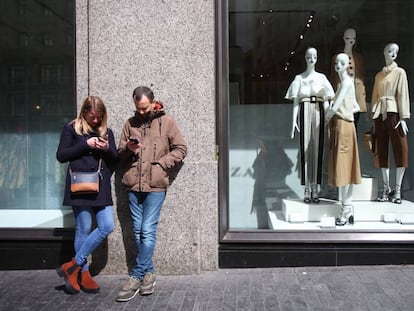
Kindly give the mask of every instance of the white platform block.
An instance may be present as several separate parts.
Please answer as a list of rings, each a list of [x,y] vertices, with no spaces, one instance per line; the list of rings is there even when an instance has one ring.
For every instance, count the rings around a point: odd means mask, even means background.
[[[296,220],[300,219],[304,222],[311,222],[320,221],[322,217],[334,217],[339,215],[340,211],[340,205],[335,201],[321,199],[318,204],[314,203],[311,204],[305,203],[301,200],[293,200],[283,199],[282,202],[282,212],[285,221],[292,222],[299,222]]]
[[[289,222],[294,223],[301,223],[305,222],[305,215],[303,213],[299,212],[300,213],[293,213],[289,214]]]
[[[324,229],[328,229],[335,228],[336,226],[335,217],[322,217],[320,223],[320,227]]]
[[[401,224],[414,224],[414,213],[403,213],[399,215],[399,219],[398,219]]]
[[[362,177],[361,180],[361,184],[359,184],[353,185],[353,192],[352,197],[353,201],[372,201],[377,199],[378,193],[378,180],[375,178],[366,177]],[[341,194],[339,191],[338,196],[339,200],[341,200]]]
[[[386,223],[394,223],[399,222],[398,215],[395,213],[388,212],[384,212],[383,217],[383,222]]]

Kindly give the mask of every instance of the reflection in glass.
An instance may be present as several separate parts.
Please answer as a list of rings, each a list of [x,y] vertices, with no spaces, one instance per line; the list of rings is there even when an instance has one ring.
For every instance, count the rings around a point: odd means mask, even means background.
[[[6,0],[1,2],[0,23],[0,142],[0,209],[1,217],[0,227],[9,226],[53,226],[53,219],[39,212],[31,214],[30,210],[62,210],[62,196],[65,167],[57,163],[55,156],[60,131],[63,124],[74,117],[76,108],[74,97],[74,57],[73,42],[68,42],[67,37],[74,32],[73,1],[63,0],[54,1],[40,0],[28,0],[22,1]],[[51,217],[62,217],[62,214],[50,212]],[[13,221],[7,222],[6,215],[11,215]]]

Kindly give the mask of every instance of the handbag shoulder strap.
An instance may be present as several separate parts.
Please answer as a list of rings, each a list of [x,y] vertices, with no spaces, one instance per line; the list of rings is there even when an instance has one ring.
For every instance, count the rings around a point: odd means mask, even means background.
[[[102,157],[100,157],[98,167],[98,172],[102,171],[101,170],[102,162]]]
[[[101,171],[102,163],[102,157],[100,157],[98,164],[98,168],[97,172],[100,172]],[[72,172],[72,170],[69,163],[69,171],[70,175]]]

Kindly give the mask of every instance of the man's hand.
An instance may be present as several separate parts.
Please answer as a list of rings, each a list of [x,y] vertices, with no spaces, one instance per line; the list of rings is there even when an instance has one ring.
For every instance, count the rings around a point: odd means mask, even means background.
[[[140,142],[136,143],[132,141],[130,141],[128,140],[126,145],[127,149],[128,149],[135,154],[137,153],[139,149],[143,146]]]

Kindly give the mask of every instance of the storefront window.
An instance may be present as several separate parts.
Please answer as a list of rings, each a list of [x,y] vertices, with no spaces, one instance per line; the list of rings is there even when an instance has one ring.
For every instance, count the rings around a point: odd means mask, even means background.
[[[411,17],[414,11],[414,3],[403,1],[370,0],[278,1],[228,0],[228,29],[229,159],[229,175],[228,222],[229,230],[248,230],[261,229],[277,231],[368,231],[372,230],[397,231],[414,230],[414,173],[412,133],[408,132],[408,163],[398,165],[406,168],[397,170],[394,154],[397,147],[389,145],[390,156],[389,183],[391,193],[380,203],[377,198],[382,196],[387,183],[386,170],[375,166],[376,155],[364,148],[364,135],[374,124],[372,110],[382,97],[386,102],[388,94],[374,94],[375,78],[386,64],[385,47],[390,43],[397,43],[399,48],[395,61],[406,73],[409,89],[399,90],[399,96],[406,97],[405,108],[399,106],[405,100],[398,98],[388,99],[397,103],[398,111],[390,110],[400,117],[402,109],[408,109],[413,98],[414,68],[414,23]],[[305,136],[311,132],[310,127],[302,127],[305,121],[298,115],[301,132],[296,130],[292,139],[294,97],[288,95],[288,90],[297,75],[304,73],[307,68],[305,54],[309,47],[315,48],[317,55],[315,70],[326,78],[335,93],[338,88],[338,74],[334,68],[337,53],[346,53],[351,56],[348,66],[348,75],[353,82],[360,113],[354,115],[359,159],[361,183],[353,185],[352,202],[354,224],[336,225],[334,220],[342,215],[343,191],[328,182],[329,150],[329,131],[324,118],[311,121],[320,124],[324,131],[316,134],[321,144],[314,138],[308,145]],[[309,195],[303,183],[303,156],[301,152],[301,137],[305,137],[302,145],[306,152],[312,148],[314,159],[304,163],[309,167],[309,175],[320,173],[319,180],[304,183],[318,186],[309,188]],[[325,111],[322,104],[332,104],[329,87],[322,86],[325,90],[312,95],[324,97],[320,106],[311,99],[303,100],[299,105],[318,105],[316,109]],[[402,202],[392,202],[395,192],[400,189]],[[412,120],[407,118],[406,123],[409,129],[414,129]],[[402,133],[402,126],[399,122],[397,130]],[[315,84],[308,85],[309,89],[315,88]]]
[[[7,0],[1,2],[0,7],[0,170],[0,228],[19,227],[29,228],[36,227],[64,227],[73,225],[71,219],[64,216],[70,211],[62,205],[63,186],[66,166],[57,163],[55,155],[62,125],[74,117],[76,110],[74,91],[74,41],[66,39],[74,30],[74,9],[72,0],[43,1],[25,0]]]

